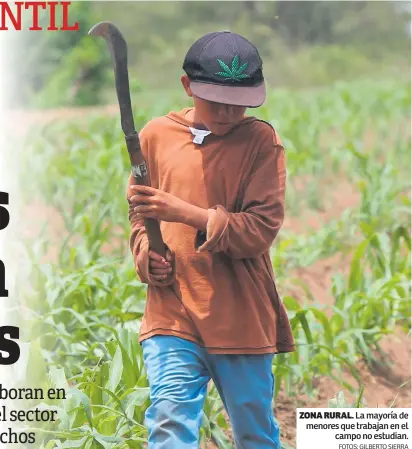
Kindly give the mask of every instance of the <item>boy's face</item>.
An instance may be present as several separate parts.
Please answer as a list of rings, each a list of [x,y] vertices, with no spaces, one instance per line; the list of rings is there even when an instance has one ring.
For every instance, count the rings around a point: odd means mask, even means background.
[[[207,101],[195,96],[190,89],[190,80],[185,74],[181,78],[182,84],[188,96],[193,98],[195,108],[196,120],[200,122],[207,127],[209,131],[218,136],[222,136],[226,134],[243,119],[247,107],[229,105]]]

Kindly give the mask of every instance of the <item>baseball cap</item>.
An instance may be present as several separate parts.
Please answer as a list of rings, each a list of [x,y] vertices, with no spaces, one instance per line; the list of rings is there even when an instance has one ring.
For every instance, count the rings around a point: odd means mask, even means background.
[[[262,69],[262,61],[256,47],[244,37],[229,31],[221,31],[208,33],[196,41],[189,49],[184,60],[183,69],[191,80],[191,89],[194,95],[205,100],[233,105],[249,107],[258,107],[264,102],[266,95],[266,89]]]

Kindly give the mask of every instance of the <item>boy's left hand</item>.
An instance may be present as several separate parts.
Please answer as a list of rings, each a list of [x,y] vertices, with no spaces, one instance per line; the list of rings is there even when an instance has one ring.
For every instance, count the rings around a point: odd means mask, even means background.
[[[156,189],[152,187],[141,185],[129,185],[127,197],[134,207],[134,211],[138,214],[139,218],[152,218],[167,222],[181,222],[186,213],[190,204],[167,192]]]

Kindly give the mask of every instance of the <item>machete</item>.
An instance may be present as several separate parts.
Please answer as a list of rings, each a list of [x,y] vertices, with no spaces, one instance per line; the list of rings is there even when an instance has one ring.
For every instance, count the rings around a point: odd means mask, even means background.
[[[124,134],[131,165],[131,169],[135,184],[150,186],[150,180],[147,166],[142,153],[139,136],[135,129],[131,103],[128,72],[127,49],[127,45],[120,31],[113,23],[105,21],[98,23],[92,27],[88,33],[90,35],[103,37],[107,43],[111,54],[114,67],[115,82],[121,118],[121,126]],[[166,257],[166,247],[162,237],[159,223],[157,219],[147,218],[144,222],[149,242],[149,247],[164,258]]]

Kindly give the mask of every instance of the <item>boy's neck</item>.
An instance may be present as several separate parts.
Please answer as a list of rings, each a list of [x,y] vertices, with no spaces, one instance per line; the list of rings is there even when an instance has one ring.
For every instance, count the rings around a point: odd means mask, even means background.
[[[186,115],[186,118],[192,123],[193,127],[194,128],[199,129],[208,130],[208,129],[197,117],[195,108],[191,108]]]

